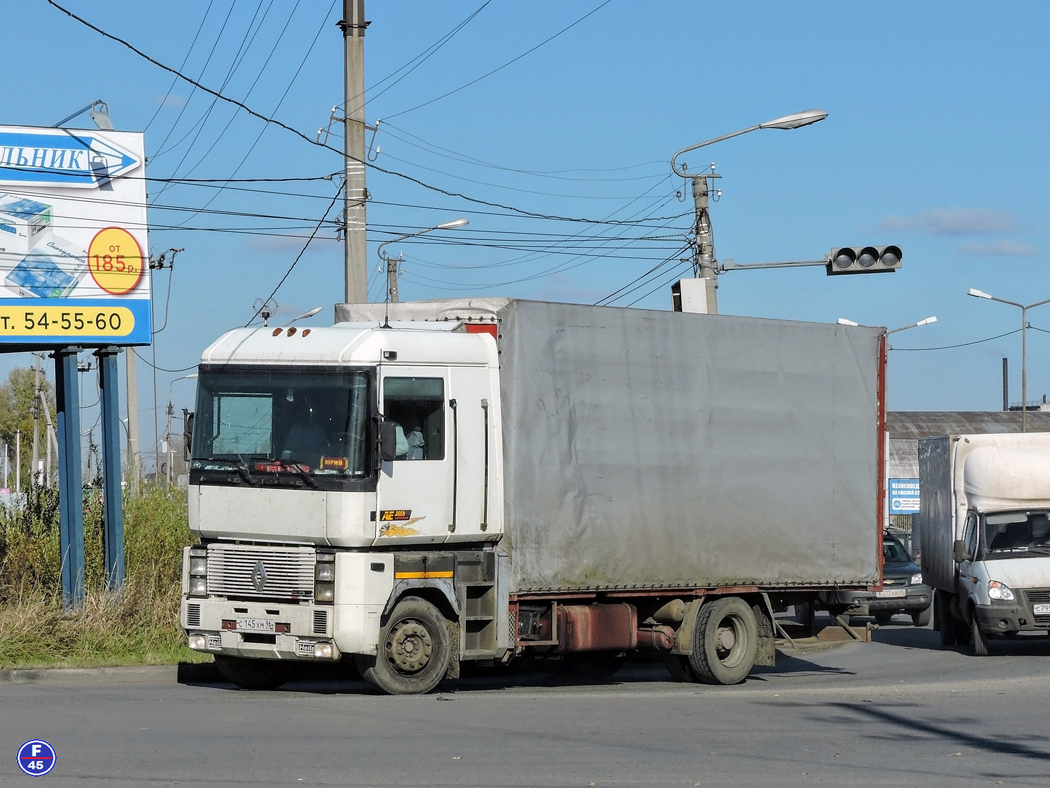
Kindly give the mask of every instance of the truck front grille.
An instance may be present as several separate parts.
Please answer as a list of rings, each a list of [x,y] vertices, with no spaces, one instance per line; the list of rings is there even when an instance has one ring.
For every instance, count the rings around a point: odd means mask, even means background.
[[[187,605],[187,625],[191,628],[199,628],[201,620],[201,608],[200,604],[191,603]]]
[[[1030,609],[1033,610],[1034,619],[1036,624],[1050,624],[1050,613],[1034,613],[1035,605],[1050,605],[1050,589],[1029,589],[1024,592]]]
[[[208,547],[207,572],[209,594],[246,598],[300,601],[313,598],[315,556],[313,548],[285,548],[257,546],[214,544]]]
[[[328,613],[327,610],[321,609],[315,609],[313,613],[313,634],[318,635],[323,635],[327,634]]]

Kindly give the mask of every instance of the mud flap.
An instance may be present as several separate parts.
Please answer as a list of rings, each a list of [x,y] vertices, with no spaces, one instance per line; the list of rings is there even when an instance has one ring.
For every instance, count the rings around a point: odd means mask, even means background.
[[[698,598],[686,604],[683,611],[683,618],[676,632],[675,644],[670,653],[676,655],[688,655],[692,653],[693,635],[699,609],[704,602],[704,598]]]

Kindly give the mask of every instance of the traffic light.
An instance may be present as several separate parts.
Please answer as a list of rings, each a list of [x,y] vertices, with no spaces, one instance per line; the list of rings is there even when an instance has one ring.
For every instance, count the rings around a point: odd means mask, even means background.
[[[826,257],[826,269],[828,275],[891,272],[895,271],[901,267],[902,253],[898,246],[884,246],[848,247],[832,249]]]

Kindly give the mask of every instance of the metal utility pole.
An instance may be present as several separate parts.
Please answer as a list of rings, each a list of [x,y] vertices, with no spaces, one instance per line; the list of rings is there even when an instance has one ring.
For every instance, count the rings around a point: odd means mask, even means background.
[[[366,221],[365,138],[364,36],[367,25],[364,10],[364,0],[343,0],[343,19],[339,24],[344,34],[345,162],[344,211],[345,231],[345,303],[365,303],[367,299]]]
[[[42,404],[40,378],[40,353],[34,353],[34,387],[33,404],[31,410],[33,418],[32,461],[31,482],[32,486],[38,486],[42,483],[39,465],[40,412]]]
[[[134,348],[128,348],[125,358],[126,364],[128,431],[128,462],[131,492],[132,496],[138,496],[140,483],[139,429],[138,424],[136,363],[137,356]]]

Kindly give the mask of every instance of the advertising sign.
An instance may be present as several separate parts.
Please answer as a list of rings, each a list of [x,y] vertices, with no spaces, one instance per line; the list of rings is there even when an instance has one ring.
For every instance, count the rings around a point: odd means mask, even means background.
[[[890,478],[888,482],[889,486],[889,514],[917,514],[920,509],[920,479],[906,479]]]
[[[146,213],[144,135],[132,132],[0,126],[0,345],[28,345],[46,347],[150,344],[151,324]]]

